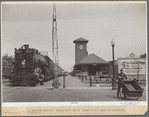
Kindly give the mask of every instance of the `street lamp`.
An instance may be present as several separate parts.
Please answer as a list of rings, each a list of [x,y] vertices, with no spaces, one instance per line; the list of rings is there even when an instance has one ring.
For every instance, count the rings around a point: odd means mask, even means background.
[[[114,49],[115,43],[113,38],[111,42],[112,47],[113,59],[113,72],[112,85],[112,89],[115,90],[116,88],[116,82],[115,75],[114,62]]]

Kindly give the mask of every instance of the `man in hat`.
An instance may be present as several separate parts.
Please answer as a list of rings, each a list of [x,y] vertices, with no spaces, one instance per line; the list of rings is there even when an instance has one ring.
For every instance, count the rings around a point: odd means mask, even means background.
[[[118,73],[118,86],[117,93],[117,97],[119,97],[120,87],[121,89],[120,80],[119,82],[120,79],[124,80],[122,79],[127,79],[127,76],[123,73],[123,69],[121,69],[119,75]]]

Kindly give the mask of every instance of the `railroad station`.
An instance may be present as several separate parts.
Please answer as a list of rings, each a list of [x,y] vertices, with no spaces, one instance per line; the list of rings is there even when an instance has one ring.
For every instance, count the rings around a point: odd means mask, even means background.
[[[55,4],[51,6],[53,10],[52,17],[52,28],[50,28],[51,33],[46,34],[47,33],[42,34],[42,38],[39,42],[35,39],[31,45],[28,41],[24,41],[27,37],[23,38],[25,39],[17,45],[12,46],[13,51],[14,55],[12,57],[7,55],[2,57],[2,89],[3,95],[2,100],[4,103],[11,102],[90,102],[95,102],[118,101],[116,102],[125,101],[125,102],[132,101],[138,101],[142,102],[147,100],[146,96],[147,84],[147,67],[146,52],[143,56],[136,56],[136,54],[127,50],[124,57],[122,52],[120,56],[115,56],[116,51],[115,50],[116,41],[114,39],[110,39],[110,41],[104,40],[111,43],[106,49],[105,52],[108,51],[111,57],[109,61],[105,60],[100,56],[104,53],[98,54],[98,55],[94,53],[94,50],[88,50],[88,44],[92,42],[93,43],[92,39],[88,38],[80,37],[76,39],[70,40],[70,39],[59,49],[59,42],[63,43],[63,40],[58,41],[58,32],[57,18],[57,14],[60,14],[63,19],[61,13],[56,13],[56,6]],[[44,44],[41,47],[40,44],[44,43],[44,35],[48,35],[48,39],[45,41],[47,44],[50,39],[49,34],[52,36],[51,43],[46,48]],[[71,71],[68,71],[63,68],[64,66],[70,63],[66,61],[73,60],[74,59]],[[52,55],[51,57],[46,54],[41,53],[40,49],[45,49],[49,49]],[[41,29],[29,21],[29,26],[34,26],[33,30],[37,31],[36,36],[37,37],[37,33],[40,33],[36,29]],[[107,26],[102,26],[104,27],[96,29],[98,35],[98,30],[103,33],[104,36],[99,36],[100,42],[102,37],[106,37],[106,34],[99,30]],[[43,25],[41,25],[45,28],[41,31],[48,29],[49,20],[48,23]],[[33,32],[31,33],[26,29],[30,40],[30,36],[34,34]],[[60,37],[60,39],[64,36],[64,39],[67,34],[61,33],[63,36]],[[99,47],[95,45],[94,49],[98,51]],[[63,57],[59,56],[59,52],[63,52]],[[70,46],[64,50],[66,43]],[[111,29],[110,33],[118,32]],[[59,32],[63,32],[63,27],[60,27],[61,30]],[[74,30],[72,35],[77,35]],[[69,53],[67,50],[71,47]],[[72,55],[75,58],[68,57]],[[101,17],[99,13],[97,17]],[[17,34],[22,34],[21,38],[23,34],[18,32]],[[60,63],[60,58],[63,64]],[[72,29],[66,29],[69,30],[73,30],[73,26]],[[116,48],[119,49],[120,45]],[[3,48],[8,51],[9,49]],[[64,59],[67,54],[66,60]],[[33,5],[31,9],[34,9]],[[115,20],[111,20],[112,23]],[[74,26],[73,23],[70,25]],[[84,25],[84,30],[86,28]],[[48,11],[47,9],[44,11]],[[5,14],[6,16],[9,14]],[[35,42],[37,41],[37,45]],[[123,45],[125,46],[129,44]],[[125,56],[126,54],[129,56]]]
[[[75,46],[75,57],[76,61],[75,59],[76,62],[74,66],[74,70],[80,70],[82,72],[86,72],[88,76],[89,75],[95,75],[96,73],[96,71],[108,71],[108,62],[107,62],[101,58],[94,54],[93,53],[88,55],[87,48],[87,44],[88,40],[81,38],[74,40]]]

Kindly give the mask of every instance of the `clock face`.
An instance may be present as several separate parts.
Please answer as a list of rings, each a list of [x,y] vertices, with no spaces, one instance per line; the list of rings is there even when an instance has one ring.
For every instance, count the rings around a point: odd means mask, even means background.
[[[80,45],[79,48],[82,49],[83,49],[83,45]]]

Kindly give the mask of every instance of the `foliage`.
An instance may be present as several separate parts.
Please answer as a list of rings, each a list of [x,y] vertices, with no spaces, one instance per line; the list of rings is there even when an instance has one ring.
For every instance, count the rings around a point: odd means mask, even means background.
[[[4,56],[3,54],[2,60],[4,60],[8,61],[9,65],[12,66],[12,61],[13,63],[14,57],[12,56],[7,55],[9,54],[5,54]]]
[[[142,54],[141,53],[140,58],[146,58],[146,53]]]

